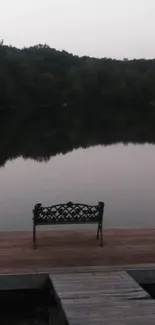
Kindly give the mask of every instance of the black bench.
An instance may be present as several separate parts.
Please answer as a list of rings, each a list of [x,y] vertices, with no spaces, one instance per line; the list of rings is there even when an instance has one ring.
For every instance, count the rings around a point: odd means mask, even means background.
[[[103,223],[104,203],[99,201],[98,205],[93,206],[82,204],[77,204],[70,202],[66,204],[61,204],[55,205],[48,207],[43,207],[42,204],[36,204],[33,210],[33,247],[36,248],[36,226],[41,225],[48,225],[71,224],[85,224],[87,223],[92,224],[96,223],[97,225],[97,238],[98,240],[100,236],[100,246],[103,246],[103,233],[102,235]]]

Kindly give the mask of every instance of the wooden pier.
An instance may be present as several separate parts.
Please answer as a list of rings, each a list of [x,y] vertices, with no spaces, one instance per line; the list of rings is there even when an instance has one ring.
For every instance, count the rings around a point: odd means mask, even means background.
[[[0,273],[43,272],[50,272],[51,268],[56,267],[70,267],[93,266],[109,266],[141,264],[155,263],[155,229],[110,229],[104,230],[104,248],[99,247],[98,243],[95,238],[96,230],[80,230],[65,230],[43,231],[38,231],[37,242],[37,248],[35,251],[32,247],[32,232],[0,232]]]
[[[81,269],[81,273],[55,274],[49,275],[53,285],[61,313],[61,324],[78,325],[83,325],[87,324],[92,325],[144,325],[155,325],[155,302],[137,283],[126,271],[116,272],[95,272],[83,273]]]
[[[47,272],[50,276],[55,294],[61,310],[61,320],[60,324],[65,325],[103,325],[155,325],[155,302],[138,284],[129,274],[127,270],[134,268],[141,268],[150,267],[155,270],[155,229],[118,229],[104,230],[104,248],[99,247],[95,237],[95,230],[67,230],[39,231],[37,238],[37,248],[35,251],[32,246],[32,232],[0,232],[0,274],[34,273]],[[58,315],[56,310],[56,321]]]

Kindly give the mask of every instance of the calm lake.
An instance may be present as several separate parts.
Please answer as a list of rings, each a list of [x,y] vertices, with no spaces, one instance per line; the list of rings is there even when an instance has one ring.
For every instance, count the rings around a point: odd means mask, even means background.
[[[0,168],[0,231],[13,230],[24,230],[32,229],[32,211],[34,204],[40,202],[45,205],[49,205],[71,201],[90,204],[95,204],[99,201],[105,201],[104,227],[108,228],[127,227],[155,227],[155,146],[150,144],[138,145],[130,144],[126,145],[120,144],[105,146],[96,146],[85,149],[78,149],[63,155],[61,154],[51,158],[48,162],[38,162],[30,159],[24,160],[21,156],[17,159],[7,162],[4,167]]]

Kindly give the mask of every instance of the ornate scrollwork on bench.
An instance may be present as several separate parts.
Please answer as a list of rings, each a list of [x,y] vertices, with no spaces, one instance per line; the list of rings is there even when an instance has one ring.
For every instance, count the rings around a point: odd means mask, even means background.
[[[99,235],[100,235],[101,241],[101,246],[103,245],[102,232],[103,221],[104,203],[99,201],[98,205],[92,206],[84,204],[81,204],[69,202],[65,204],[60,204],[47,207],[43,207],[40,203],[36,204],[33,210],[33,243],[35,248],[36,246],[36,226],[39,225],[47,225],[70,224],[98,223],[97,234],[97,239],[99,239]]]

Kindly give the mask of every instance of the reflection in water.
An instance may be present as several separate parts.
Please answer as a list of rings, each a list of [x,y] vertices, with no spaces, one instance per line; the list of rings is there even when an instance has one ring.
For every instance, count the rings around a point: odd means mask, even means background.
[[[1,212],[0,227],[1,230],[10,230],[31,229],[32,209],[34,204],[38,202],[49,205],[66,202],[71,200],[77,202],[92,204],[101,201],[105,201],[105,214],[104,223],[105,227],[154,227],[155,203],[154,204],[155,188],[155,149],[154,145],[148,144],[139,145],[129,144],[127,145],[119,144],[108,146],[96,146],[85,149],[77,149],[64,155],[60,154],[52,158],[47,162],[38,162],[34,160],[19,158],[8,162],[0,170],[0,214]],[[29,145],[29,150],[32,144],[32,141]]]
[[[19,111],[10,110],[5,112],[0,110],[0,166],[4,166],[9,159],[17,158],[21,156],[24,158],[32,158],[39,161],[48,161],[51,157],[61,153],[66,153],[80,147],[85,148],[99,144],[104,145],[114,144],[120,142],[126,143],[130,142],[135,143],[155,143],[154,119],[150,115],[142,114],[143,109],[140,115],[135,109],[127,110],[125,109],[117,114],[109,109],[107,114],[106,110],[98,111],[96,106],[90,113],[87,107],[69,107],[62,109],[53,107],[34,110],[28,110],[21,109],[21,113]]]
[[[115,109],[99,110],[95,107],[79,107],[68,106],[64,108],[48,108],[24,110],[0,110],[0,172],[0,226],[0,230],[23,229],[31,229],[32,209],[35,203],[39,202],[50,205],[68,201],[82,202],[95,205],[98,201],[104,201],[106,205],[105,210],[105,227],[129,227],[154,226],[154,218],[155,206],[154,202],[155,176],[155,154],[154,145],[148,144],[129,145],[115,144],[119,142],[128,143],[155,143],[154,121],[151,115],[146,114],[147,110],[133,109],[123,110],[117,114]]]

